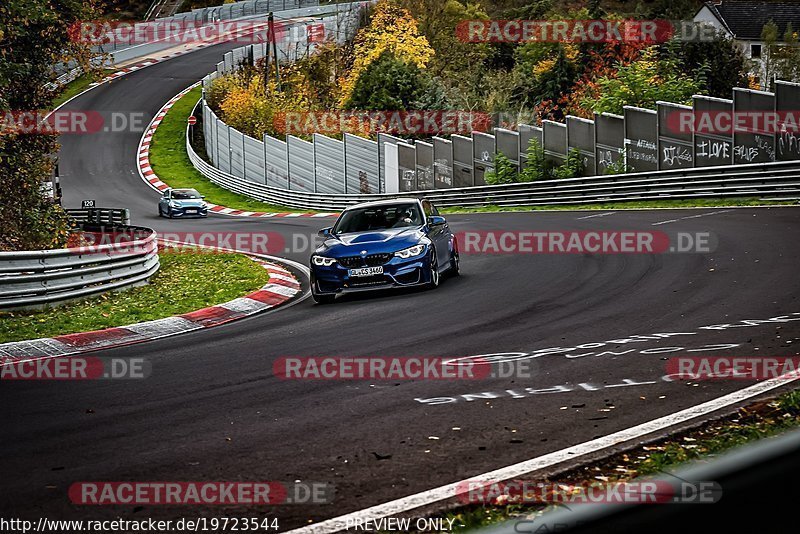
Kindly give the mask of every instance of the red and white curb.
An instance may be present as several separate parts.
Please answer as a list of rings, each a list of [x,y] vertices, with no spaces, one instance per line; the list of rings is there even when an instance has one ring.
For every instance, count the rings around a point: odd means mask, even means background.
[[[193,331],[214,327],[284,305],[301,293],[301,285],[295,276],[285,268],[273,262],[250,256],[270,273],[270,282],[257,291],[231,301],[180,315],[136,324],[94,331],[0,344],[0,365],[11,364],[77,354],[149,341]]]
[[[149,155],[152,139],[157,129],[172,106],[190,91],[203,82],[197,82],[183,90],[169,100],[158,112],[146,129],[140,141],[137,151],[137,168],[141,178],[150,186],[160,192],[171,187],[158,177],[150,165]],[[309,217],[318,218],[333,217],[339,215],[334,213],[286,213],[245,211],[214,204],[208,203],[209,210],[214,213],[237,217],[265,218],[282,217],[290,218],[301,217]]]
[[[94,87],[112,81],[128,74],[158,63],[168,58],[164,58],[148,58],[134,65],[126,67],[106,76],[97,82],[90,84],[90,87]]]

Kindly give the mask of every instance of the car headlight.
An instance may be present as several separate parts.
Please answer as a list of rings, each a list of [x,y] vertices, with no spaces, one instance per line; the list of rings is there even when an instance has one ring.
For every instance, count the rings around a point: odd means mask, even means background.
[[[206,209],[208,208],[208,203],[204,201],[204,202],[201,203],[201,208]]]
[[[336,259],[322,256],[312,256],[312,264],[319,266],[330,266],[336,263]]]
[[[396,252],[395,251],[394,255],[403,259],[407,259],[416,256],[420,255],[425,249],[425,244],[419,244]]]
[[[170,207],[172,207],[176,208],[181,207],[181,203],[177,201],[173,201],[169,203]]]

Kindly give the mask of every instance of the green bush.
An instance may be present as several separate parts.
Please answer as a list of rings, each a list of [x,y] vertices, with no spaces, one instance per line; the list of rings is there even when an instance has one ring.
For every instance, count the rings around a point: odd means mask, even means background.
[[[494,168],[485,174],[485,180],[487,184],[492,185],[512,183],[515,183],[519,181],[519,176],[517,167],[508,157],[501,153],[497,153],[494,158]]]
[[[343,108],[350,110],[364,110],[395,111],[419,109],[441,109],[446,107],[446,101],[442,90],[429,74],[412,63],[399,59],[389,52],[384,52],[379,59],[367,67],[357,80],[352,93]]]
[[[606,166],[603,174],[608,175],[624,174],[628,172],[628,169],[625,163],[625,153],[623,152],[618,160]]]
[[[520,182],[529,182],[544,179],[548,176],[548,167],[545,159],[543,150],[539,144],[535,139],[531,139],[526,151],[527,159],[526,167],[521,171],[520,178]]]
[[[579,177],[583,174],[584,168],[580,152],[576,149],[572,149],[568,153],[566,160],[562,165],[554,167],[551,174],[553,179],[563,179]]]

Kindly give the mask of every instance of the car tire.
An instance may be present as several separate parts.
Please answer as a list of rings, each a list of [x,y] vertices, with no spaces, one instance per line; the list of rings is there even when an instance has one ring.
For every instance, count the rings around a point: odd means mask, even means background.
[[[460,276],[460,258],[458,249],[457,242],[454,237],[453,242],[453,250],[451,254],[451,257],[449,273],[452,276]]]
[[[431,253],[431,263],[430,268],[431,272],[430,276],[430,280],[425,286],[429,289],[434,289],[438,287],[440,279],[440,274],[438,268],[438,261],[436,255],[435,249],[432,248]]]
[[[459,254],[457,250],[455,250],[452,255],[450,265],[449,274],[452,276],[460,276],[460,261]]]
[[[163,217],[163,213],[160,204],[158,207],[158,217]]]

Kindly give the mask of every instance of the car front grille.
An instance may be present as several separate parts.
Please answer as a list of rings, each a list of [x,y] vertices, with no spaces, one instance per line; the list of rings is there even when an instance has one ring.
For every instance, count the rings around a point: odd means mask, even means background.
[[[390,283],[390,278],[384,275],[373,275],[375,276],[363,277],[351,278],[345,285],[345,287],[360,287],[382,285]]]
[[[383,253],[377,254],[368,255],[363,257],[359,256],[344,257],[337,260],[340,264],[346,268],[374,267],[384,265],[391,259],[393,255],[389,253]]]
[[[366,256],[365,259],[366,265],[369,267],[384,265],[386,263],[391,259],[393,255],[386,253],[381,254],[374,254]]]
[[[364,266],[361,256],[353,256],[351,257],[344,257],[337,260],[339,264],[347,268],[356,268]]]

